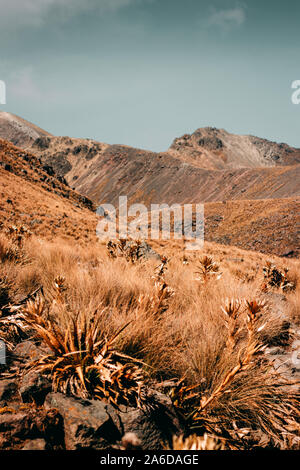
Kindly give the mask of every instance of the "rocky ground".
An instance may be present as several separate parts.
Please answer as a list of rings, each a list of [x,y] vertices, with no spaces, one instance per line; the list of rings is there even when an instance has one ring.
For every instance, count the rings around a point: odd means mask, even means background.
[[[46,353],[45,348],[31,340],[26,339],[15,347],[12,353],[8,355],[7,365],[2,367],[0,382],[0,450],[54,450],[65,449],[70,450],[92,448],[97,450],[121,448],[127,433],[134,433],[138,447],[146,449],[159,449],[164,444],[170,445],[172,441],[172,436],[184,433],[184,421],[172,405],[171,400],[165,395],[157,391],[149,390],[148,402],[150,406],[146,409],[130,408],[121,407],[117,409],[102,401],[76,398],[59,393],[52,393],[50,382],[42,375],[23,367],[30,360],[36,360]]]

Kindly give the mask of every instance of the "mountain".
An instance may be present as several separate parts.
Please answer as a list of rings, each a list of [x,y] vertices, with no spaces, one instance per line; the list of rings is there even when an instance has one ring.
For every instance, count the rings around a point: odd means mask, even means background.
[[[261,199],[295,197],[300,196],[299,179],[300,149],[296,149],[282,143],[278,144],[258,137],[233,135],[223,130],[207,127],[175,139],[167,152],[157,153],[121,145],[110,145],[92,140],[53,136],[16,116],[1,112],[0,117],[0,136],[14,142],[18,139],[18,145],[30,151],[41,158],[44,163],[53,167],[57,175],[64,177],[72,188],[92,199],[98,204],[102,202],[116,202],[121,193],[128,195],[131,200],[147,203],[157,203],[162,201],[167,203],[204,202],[243,199]]]
[[[119,195],[127,195],[130,203],[141,202],[149,207],[151,203],[205,203],[205,240],[278,255],[295,257],[300,255],[300,247],[298,229],[299,222],[300,172],[299,156],[300,151],[285,144],[279,144],[251,136],[238,136],[213,128],[204,128],[174,140],[168,151],[160,153],[137,149],[122,145],[110,145],[92,140],[52,136],[44,131],[35,139],[28,139],[25,133],[22,145],[30,155],[35,155],[43,167],[52,169],[56,178],[68,184],[75,192],[92,200],[96,206],[105,202],[117,205]],[[7,127],[0,127],[0,135],[6,135]],[[27,123],[27,128],[36,127]]]
[[[78,139],[73,139],[66,137],[41,137],[34,142],[30,148],[33,153],[40,156],[46,164],[52,165],[58,174],[65,177],[71,187],[90,198],[97,204],[104,202],[116,203],[120,194],[126,194],[131,201],[148,203],[180,203],[218,201],[238,199],[260,199],[294,197],[300,196],[299,180],[300,172],[300,165],[286,165],[274,163],[273,166],[245,167],[231,169],[213,170],[202,168],[192,162],[187,162],[170,152],[156,153],[120,145],[107,145],[90,140]]]
[[[48,136],[52,135],[31,123],[11,113],[0,111],[0,137],[9,141],[18,146],[23,147],[27,147],[39,137],[42,136]]]

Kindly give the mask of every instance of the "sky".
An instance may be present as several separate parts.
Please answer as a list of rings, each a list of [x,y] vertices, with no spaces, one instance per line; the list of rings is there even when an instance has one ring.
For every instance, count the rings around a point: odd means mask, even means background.
[[[111,144],[123,144],[156,151],[167,150],[174,138],[206,126],[219,127],[238,134],[251,134],[300,147],[300,106],[292,103],[292,82],[300,79],[300,2],[292,0],[245,0],[240,2],[232,0],[0,0],[0,79],[6,82],[6,105],[1,105],[2,110],[14,113],[36,124],[53,134],[94,139]]]

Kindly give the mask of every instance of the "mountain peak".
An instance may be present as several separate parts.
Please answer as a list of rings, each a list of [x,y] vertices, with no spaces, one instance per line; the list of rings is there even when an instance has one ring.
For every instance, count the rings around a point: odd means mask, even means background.
[[[300,149],[296,149],[291,147],[286,144],[273,142],[257,137],[249,135],[240,135],[232,134],[223,129],[218,129],[214,127],[199,128],[191,134],[186,134],[174,140],[169,150],[176,157],[184,160],[202,168],[219,170],[223,169],[267,167],[281,165],[291,165],[300,163]]]
[[[20,117],[8,112],[0,111],[0,137],[5,139],[11,142],[15,145],[22,147],[28,146],[32,143],[38,138],[42,136],[51,135],[46,131],[38,127],[30,122],[25,120]]]

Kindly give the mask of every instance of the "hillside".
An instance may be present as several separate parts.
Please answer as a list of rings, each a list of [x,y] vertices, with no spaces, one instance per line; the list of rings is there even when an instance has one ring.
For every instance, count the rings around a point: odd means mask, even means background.
[[[91,201],[70,189],[61,178],[55,176],[52,168],[41,163],[35,156],[12,145],[0,138],[0,192],[1,198],[0,207],[1,227],[13,224],[23,224],[36,234],[51,239],[55,237],[70,238],[78,240],[83,243],[96,237],[95,236],[96,219],[93,210],[93,206]]]
[[[300,235],[299,231],[300,223],[300,199],[286,198],[284,199],[246,200],[242,201],[235,200],[224,203],[209,203],[205,204],[205,239],[212,242],[216,242],[223,245],[233,245],[245,249],[267,253],[271,253],[286,257],[293,258],[300,257]]]
[[[87,139],[78,139],[66,137],[55,137],[27,122],[8,113],[1,112],[0,117],[0,136],[13,142],[18,141],[18,145],[27,149],[54,168],[57,175],[65,177],[71,187],[98,203],[103,202],[115,202],[121,192],[140,202],[199,202],[244,199],[261,199],[295,197],[299,196],[299,174],[300,150],[290,147],[286,144],[279,144],[255,137],[234,135],[222,130],[211,128],[198,129],[191,135],[187,134],[174,140],[168,152],[157,153],[120,145],[110,145]],[[22,123],[23,134],[16,132],[16,123]]]

